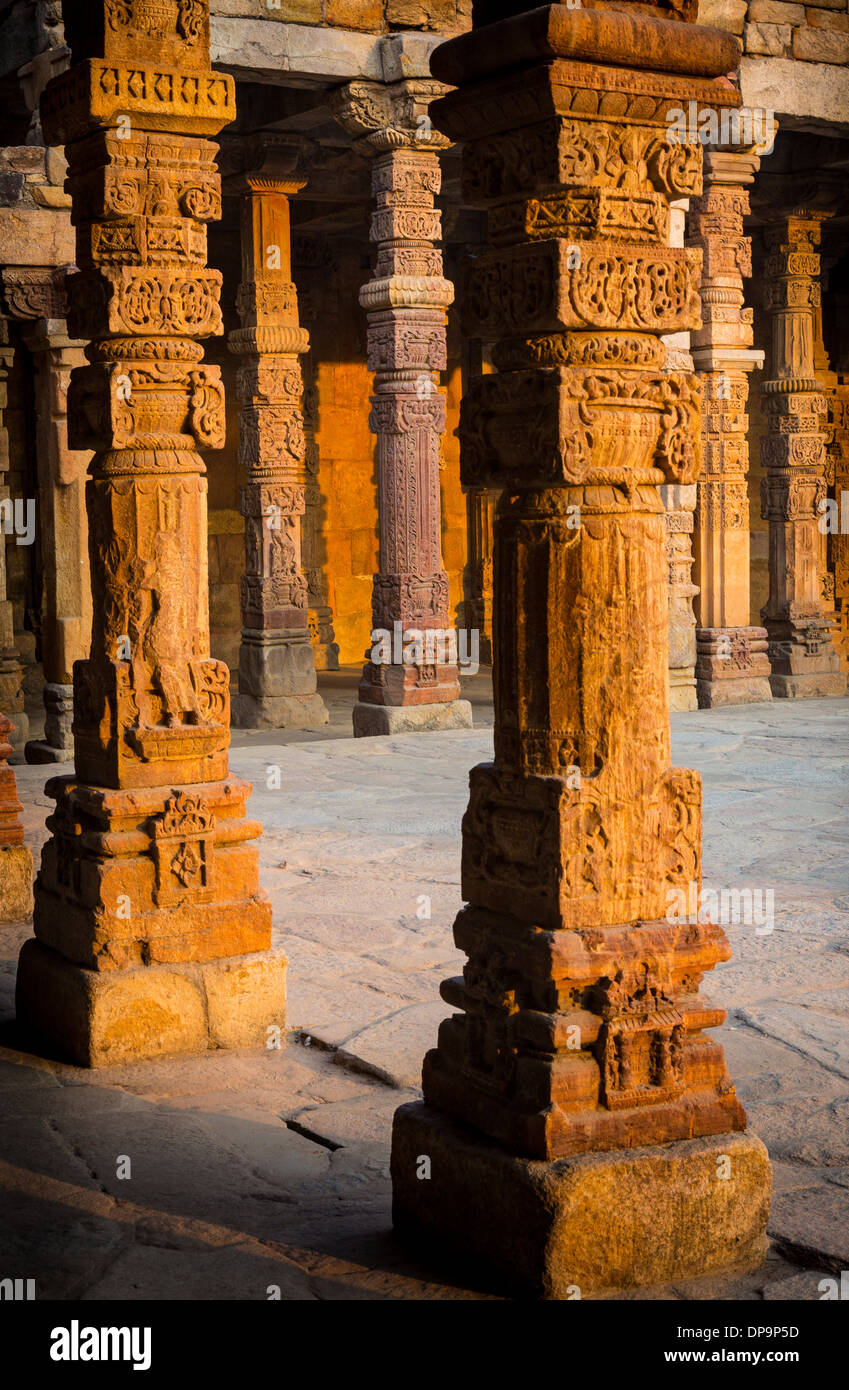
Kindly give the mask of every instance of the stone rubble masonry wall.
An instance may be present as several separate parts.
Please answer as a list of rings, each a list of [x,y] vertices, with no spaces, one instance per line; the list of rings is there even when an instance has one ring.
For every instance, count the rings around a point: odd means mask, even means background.
[[[849,7],[846,0],[817,0],[816,4],[786,3],[782,0],[699,0],[698,23],[722,28],[742,38],[744,54],[741,66],[741,88],[745,104],[774,110],[777,115],[814,118],[849,125],[849,81],[841,69],[849,65]],[[817,74],[811,73],[811,64],[817,65]]]
[[[384,32],[395,29],[419,29],[451,32],[469,28],[471,24],[471,0],[213,0],[210,9],[213,17],[232,18],[256,18],[373,32]]]

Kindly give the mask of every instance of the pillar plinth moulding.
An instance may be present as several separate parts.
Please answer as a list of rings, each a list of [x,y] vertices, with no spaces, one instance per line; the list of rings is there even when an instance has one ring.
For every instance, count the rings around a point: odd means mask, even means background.
[[[360,301],[368,316],[368,367],[376,374],[369,426],[377,437],[380,568],[373,581],[372,636],[353,717],[355,736],[472,726],[471,705],[461,699],[456,654],[450,643],[449,580],[442,567],[439,462],[447,410],[439,376],[447,367],[446,318],[454,287],[444,277],[440,241],[441,217],[433,202],[441,187],[439,151],[451,143],[431,126],[428,104],[445,89],[430,80],[410,79],[388,86],[365,82],[350,83],[336,99],[336,116],[347,129],[362,136],[359,151],[373,157],[372,185],[376,203],[370,235],[379,250],[374,276],[361,290]],[[380,646],[383,660],[372,659]]]
[[[704,160],[704,193],[691,203],[688,243],[703,252],[702,326],[692,334],[693,361],[702,381],[704,464],[698,484],[695,581],[699,589],[697,685],[700,707],[771,700],[766,629],[750,625],[750,542],[748,488],[748,373],[762,366],[764,353],[753,348],[752,310],[744,308],[743,278],[751,276],[751,241],[743,235],[744,217],[749,211],[748,191],[760,163],[755,147],[706,149]]]
[[[0,709],[14,721],[5,735],[16,753],[25,744],[29,723],[25,710],[21,668],[15,643],[13,604],[7,596],[6,539],[5,528],[0,526]],[[9,502],[15,505],[5,480],[9,469],[9,439],[4,417],[8,402],[8,378],[14,358],[14,350],[9,341],[9,329],[7,320],[0,317],[0,503]]]
[[[695,911],[701,879],[701,785],[698,773],[670,766],[667,573],[661,485],[692,487],[700,468],[700,392],[694,374],[666,370],[663,336],[699,327],[699,253],[669,245],[669,201],[701,192],[701,147],[669,143],[667,111],[692,99],[704,107],[738,105],[739,95],[708,80],[734,68],[740,47],[730,35],[638,14],[551,6],[453,40],[433,55],[433,75],[458,89],[431,108],[435,124],[463,146],[463,200],[489,209],[489,250],[472,262],[462,293],[463,334],[493,340],[497,373],[472,380],[461,409],[462,482],[503,488],[495,525],[494,602],[495,757],[472,770],[469,806],[463,821],[462,894],[467,903],[455,923],[455,941],[468,957],[463,976],[443,983],[443,998],[456,1009],[423,1062],[424,1103],[401,1107],[394,1122],[392,1166],[395,1228],[408,1239],[457,1244],[543,1297],[659,1282],[762,1258],[770,1181],[765,1146],[749,1135],[720,1046],[708,1033],[725,1015],[698,992],[703,973],[730,956],[724,932]],[[716,1181],[721,1155],[731,1164],[729,1181]],[[420,1181],[419,1156],[430,1156],[429,1182]],[[660,52],[667,73],[650,70]]]
[[[301,525],[305,510],[306,442],[302,404],[304,386],[300,360],[309,348],[309,335],[299,324],[297,294],[291,271],[290,200],[307,182],[298,172],[304,161],[304,145],[287,137],[258,135],[227,156],[239,156],[245,171],[228,179],[228,190],[241,192],[242,281],[237,300],[242,326],[230,335],[228,347],[242,359],[239,374],[239,460],[246,474],[239,505],[245,518],[246,570],[242,580],[242,627],[238,698],[234,703],[234,724],[255,728],[316,728],[328,722],[328,712],[317,690],[315,662],[309,633],[308,590],[302,564]]]
[[[38,502],[43,562],[43,585],[41,609],[42,663],[44,678],[45,731],[43,739],[27,741],[25,753],[28,763],[70,762],[73,757],[73,669],[75,661],[87,658],[91,629],[91,586],[88,555],[88,533],[85,500],[86,472],[91,453],[69,449],[67,431],[67,393],[72,368],[85,364],[84,343],[68,336],[67,322],[66,268],[8,267],[2,270],[4,293],[10,312],[20,321],[22,338],[31,352],[35,369],[36,446],[39,492]]]
[[[831,619],[825,608],[822,590],[823,556],[820,503],[826,496],[824,420],[828,409],[821,382],[814,373],[815,316],[819,301],[821,223],[827,214],[799,209],[785,214],[764,232],[768,254],[765,266],[766,302],[772,319],[770,377],[762,386],[768,432],[761,445],[765,474],[762,486],[762,514],[769,522],[769,599],[761,614],[769,636],[770,681],[773,697],[819,697],[844,695],[847,683],[831,638]]]
[[[12,728],[11,721],[0,711],[0,924],[26,919],[32,911],[33,899],[32,885],[33,875],[33,860],[31,852],[24,842],[24,832],[19,817],[23,808],[18,798],[14,771],[8,765],[7,760],[13,750],[8,738]]]
[[[56,803],[36,885],[33,938],[22,949],[17,978],[18,1023],[80,1064],[89,1066],[262,1042],[283,1017],[286,961],[270,954],[271,908],[258,883],[257,823],[245,817],[249,785],[229,774],[229,672],[209,651],[205,465],[197,449],[219,448],[224,442],[224,401],[218,368],[203,365],[198,339],[222,332],[219,273],[206,268],[206,222],[220,216],[220,183],[211,139],[235,115],[233,78],[210,70],[208,5],[202,0],[160,5],[132,1],[71,7],[64,20],[74,64],[47,86],[40,106],[46,139],[66,146],[80,273],[68,278],[68,332],[89,342],[86,367],[73,369],[69,393],[69,447],[94,450],[86,492],[93,599],[91,655],[74,665],[74,776],[52,778],[45,791]]]

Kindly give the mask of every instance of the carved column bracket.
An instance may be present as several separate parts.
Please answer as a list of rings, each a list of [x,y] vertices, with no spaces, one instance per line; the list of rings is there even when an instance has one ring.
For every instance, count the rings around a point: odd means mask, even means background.
[[[820,242],[822,221],[828,214],[797,210],[785,215],[765,232],[768,254],[765,269],[767,304],[772,320],[771,378],[762,384],[768,432],[761,445],[766,474],[762,486],[762,514],[769,522],[769,599],[761,614],[769,635],[772,694],[777,697],[815,697],[844,695],[847,685],[832,638],[833,613],[826,610],[822,589],[822,541],[820,505],[826,497],[825,400],[822,381],[816,378],[814,356],[816,315],[820,300]]]
[[[760,164],[754,147],[734,148],[705,150],[703,195],[691,203],[689,244],[703,251],[702,326],[693,333],[692,353],[703,387],[703,469],[697,485],[695,580],[699,590],[698,657],[696,671],[699,706],[706,707],[771,699],[766,629],[750,626],[750,546],[748,488],[748,373],[763,364],[763,352],[753,349],[752,310],[744,308],[743,278],[751,276],[751,242],[742,232],[749,207],[748,189]]]
[[[95,2],[66,8],[65,28],[75,63],[46,87],[41,106],[45,138],[66,149],[79,272],[67,280],[70,336],[88,339],[87,365],[73,368],[68,395],[69,449],[94,451],[86,490],[93,611],[90,655],[74,664],[74,776],[52,778],[45,791],[56,801],[35,894],[34,938],[23,947],[16,980],[20,1024],[84,1066],[265,1041],[268,1024],[282,1020],[286,961],[270,955],[271,909],[258,884],[257,823],[245,817],[250,786],[229,775],[229,672],[209,652],[205,450],[224,441],[224,399],[218,369],[203,364],[198,338],[221,332],[220,274],[206,267],[206,224],[222,210],[212,136],[234,117],[233,78],[210,70],[208,0]]]
[[[239,696],[234,705],[234,722],[244,727],[319,727],[329,719],[318,689],[309,629],[308,590],[301,559],[301,528],[305,507],[307,441],[304,427],[301,358],[309,349],[308,333],[299,325],[297,294],[291,271],[290,198],[304,187],[307,146],[286,136],[260,135],[229,152],[229,163],[243,162],[243,170],[228,177],[227,190],[241,195],[242,279],[237,298],[242,327],[230,335],[229,348],[241,358],[238,383],[240,404],[239,460],[246,477],[239,500],[245,521],[246,565],[242,583],[242,634],[239,671]]]
[[[447,368],[446,319],[454,288],[444,277],[440,250],[441,216],[434,203],[442,185],[438,151],[450,143],[431,123],[428,103],[446,89],[437,82],[410,79],[386,88],[366,82],[350,84],[336,100],[336,115],[348,129],[362,135],[360,150],[373,158],[372,183],[375,200],[371,236],[378,249],[374,278],[361,289],[360,300],[368,319],[368,366],[376,375],[369,426],[377,438],[380,568],[374,579],[371,643],[354,713],[355,736],[471,725],[471,705],[460,698],[459,677],[449,618],[448,576],[442,568],[439,467],[446,408],[439,375]]]

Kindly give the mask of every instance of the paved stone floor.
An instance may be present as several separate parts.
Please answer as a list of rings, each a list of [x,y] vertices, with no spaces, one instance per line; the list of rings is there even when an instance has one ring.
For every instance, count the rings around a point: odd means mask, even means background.
[[[491,703],[485,674],[469,682],[477,730],[359,740],[348,738],[353,679],[344,671],[322,679],[332,722],[320,735],[235,735],[232,768],[254,781],[253,813],[263,819],[262,878],[274,905],[276,942],[289,954],[289,1037],[280,1051],[222,1053],[88,1072],[17,1051],[13,1020],[14,962],[27,925],[0,928],[0,1274],[35,1278],[40,1298],[264,1299],[275,1285],[284,1299],[475,1299],[503,1297],[499,1286],[450,1262],[427,1268],[396,1246],[391,1236],[388,1149],[392,1111],[416,1093],[421,1060],[448,1008],[439,1001],[438,982],[462,967],[450,935],[459,900],[459,831],[470,765],[491,755]],[[849,700],[789,702],[673,716],[673,758],[702,771],[705,787],[705,886],[770,890],[774,893],[774,930],[728,924],[735,957],[708,981],[708,994],[730,1010],[721,1038],[752,1128],[768,1144],[775,1171],[771,1255],[759,1271],[640,1291],[628,1297],[676,1299],[816,1299],[821,1278],[849,1267],[849,822]],[[29,841],[36,851],[45,836],[44,768],[17,767]],[[131,1177],[115,1176],[123,1154],[131,1160]]]

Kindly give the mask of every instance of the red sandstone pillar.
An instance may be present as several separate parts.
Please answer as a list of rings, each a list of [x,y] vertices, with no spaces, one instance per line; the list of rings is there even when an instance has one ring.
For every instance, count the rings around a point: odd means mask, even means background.
[[[441,560],[440,449],[445,426],[445,396],[438,383],[446,365],[446,312],[453,299],[453,287],[444,277],[439,241],[441,216],[433,202],[442,185],[438,150],[450,143],[432,127],[427,104],[442,88],[432,81],[406,80],[385,88],[373,83],[351,83],[337,104],[337,114],[348,129],[367,136],[361,147],[374,158],[372,184],[376,203],[371,234],[379,252],[374,276],[359,296],[368,318],[368,366],[376,374],[369,425],[377,438],[380,568],[374,579],[371,642],[354,712],[354,732],[356,736],[471,726],[471,705],[460,697],[455,637],[449,611],[448,579]]]
[[[434,76],[458,89],[433,107],[434,122],[463,147],[465,200],[488,209],[490,249],[473,262],[463,290],[463,333],[496,341],[497,373],[473,380],[460,416],[463,482],[503,488],[496,521],[494,580],[495,759],[472,770],[469,807],[463,820],[462,909],[454,938],[468,958],[462,978],[445,981],[442,995],[455,1009],[423,1063],[424,1101],[396,1112],[392,1154],[394,1225],[405,1238],[457,1244],[544,1297],[669,1280],[762,1258],[770,1182],[765,1146],[748,1134],[720,1044],[708,1034],[725,1016],[698,992],[702,975],[731,954],[721,927],[693,911],[701,874],[701,783],[697,773],[669,765],[668,605],[661,484],[692,486],[700,467],[700,384],[692,373],[664,370],[663,336],[699,326],[699,254],[669,245],[669,201],[701,192],[701,147],[669,143],[668,112],[694,97],[702,106],[737,106],[739,95],[710,81],[735,66],[740,46],[729,35],[639,13],[550,6],[453,40],[433,55]]]

